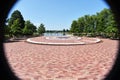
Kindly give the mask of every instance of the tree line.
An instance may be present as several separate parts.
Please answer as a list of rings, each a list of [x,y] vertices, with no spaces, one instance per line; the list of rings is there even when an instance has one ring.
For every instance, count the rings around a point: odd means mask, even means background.
[[[104,8],[102,11],[95,13],[97,14],[91,15],[85,15],[81,17],[76,20],[73,21],[70,28],[70,32],[74,34],[73,35],[81,36],[84,35],[92,36],[96,37],[94,36],[99,36],[107,38],[119,38],[119,33],[117,27],[117,25],[114,19],[114,16],[111,10],[109,9]]]
[[[111,10],[106,8],[101,11],[96,13],[97,14],[91,15],[85,15],[81,17],[80,16],[77,20],[73,20],[69,30],[67,29],[66,31],[64,28],[62,32],[69,32],[73,34],[74,35],[81,36],[88,35],[86,36],[91,36],[96,37],[94,36],[99,36],[107,38],[119,38],[119,32],[117,28],[117,25],[114,19],[114,16]],[[4,26],[5,36],[6,37],[10,37],[11,39],[11,37],[15,38],[21,36],[32,36],[41,35],[46,32],[55,32],[58,30],[46,30],[44,24],[42,23],[37,27],[29,20],[25,21],[20,11],[19,10],[15,10],[11,15],[11,17],[10,18],[6,20],[6,25]]]
[[[38,27],[38,28],[29,20],[25,21],[20,11],[19,10],[15,10],[11,15],[11,17],[10,18],[6,20],[6,25],[4,27],[5,37],[11,37],[15,38],[21,36],[33,36],[43,34],[45,31],[45,27],[43,23],[41,23]]]

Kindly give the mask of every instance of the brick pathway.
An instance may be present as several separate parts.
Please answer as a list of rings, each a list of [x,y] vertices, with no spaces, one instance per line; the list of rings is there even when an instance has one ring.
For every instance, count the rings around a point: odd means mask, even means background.
[[[42,45],[30,44],[23,41],[7,43],[4,43],[5,48],[6,52],[6,57],[8,58],[9,62],[10,63],[13,70],[16,74],[18,76],[23,80],[101,80],[108,72],[111,68],[112,65],[114,61],[117,50],[118,45],[118,41],[116,40],[102,39],[103,42],[95,44],[85,45],[64,46],[58,46]]]

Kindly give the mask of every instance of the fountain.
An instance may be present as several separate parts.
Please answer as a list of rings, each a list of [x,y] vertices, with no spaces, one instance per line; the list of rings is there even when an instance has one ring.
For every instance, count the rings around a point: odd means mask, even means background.
[[[33,38],[28,38],[26,41],[30,43],[38,44],[51,45],[64,45],[62,46],[67,45],[79,45],[92,44],[101,42],[102,41],[98,38],[94,38],[82,37],[72,36],[68,35],[70,36],[66,35],[64,36],[45,36]]]

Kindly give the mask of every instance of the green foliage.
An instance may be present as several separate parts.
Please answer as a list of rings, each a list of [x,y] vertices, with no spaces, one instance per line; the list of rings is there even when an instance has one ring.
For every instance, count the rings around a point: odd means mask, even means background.
[[[82,34],[86,33],[84,34],[89,34],[91,36],[98,36],[96,35],[103,36],[107,36],[108,38],[108,34],[114,34],[112,33],[117,34],[118,34],[117,24],[116,23],[114,19],[114,15],[112,13],[110,9],[105,9],[107,8],[103,9],[101,12],[97,13],[95,14],[97,15],[86,15],[82,17],[78,18],[78,20],[74,20],[71,25],[70,30],[71,33],[78,34]],[[110,38],[115,36],[113,35],[109,35]],[[103,34],[105,35],[102,35]]]
[[[78,25],[77,32],[78,33],[82,33],[85,27],[84,26],[85,22],[83,17],[79,18],[78,17],[77,23],[79,23],[75,25]]]
[[[25,22],[23,17],[20,11],[19,10],[15,10],[12,14],[11,17],[8,22],[8,26],[11,27],[11,26],[14,22],[15,20],[19,19],[20,24],[19,25],[21,29],[23,29],[25,24],[24,25]]]
[[[39,36],[39,33],[35,32],[33,34],[34,38],[35,37]]]
[[[17,35],[21,34],[22,30],[21,31],[19,19],[16,19],[11,26],[10,33],[11,33],[13,37],[15,36],[19,36]]]
[[[35,26],[28,20],[29,21],[25,21],[25,26],[23,30],[23,34],[26,35],[33,35],[34,32],[36,32],[36,26]]]
[[[10,18],[10,19],[7,20],[8,24],[8,25],[5,26],[5,35],[9,36],[7,35],[14,37],[26,35],[34,35],[34,34],[36,31],[36,26],[33,25],[35,24],[33,24],[29,21],[24,21],[24,19],[20,11],[19,10],[15,10],[12,14]]]
[[[8,21],[8,25],[9,26],[5,27],[5,33],[8,34],[10,35],[8,36],[13,36],[14,37],[20,35],[22,35],[22,30],[24,27],[24,22],[25,22],[22,15],[20,11],[16,10],[12,13],[12,14],[10,18],[11,19],[6,20]]]
[[[71,25],[70,31],[73,33],[77,33],[79,31],[78,24],[76,20],[74,20]]]
[[[38,32],[41,36],[41,34],[45,33],[45,29],[44,24],[40,24],[40,26],[38,28]]]
[[[99,36],[113,38],[117,38],[119,37],[119,33],[117,27],[117,25],[114,19],[114,15],[113,15],[111,10],[106,8],[104,9],[100,12],[95,14],[96,15],[85,15],[79,18],[77,19],[79,20],[74,20],[71,25],[70,30],[66,30],[64,29],[60,32],[69,32],[79,36],[83,35],[94,36]],[[40,25],[37,30],[36,32],[36,26],[29,21],[24,21],[24,19],[20,11],[16,10],[12,13],[12,14],[10,19],[6,20],[7,23],[8,21],[8,25],[4,26],[5,30],[5,35],[10,36],[14,36],[12,37],[22,35],[24,34],[25,35],[35,35],[42,34],[46,31],[44,25],[45,24],[40,24]],[[50,32],[59,32],[57,31],[47,31]]]
[[[64,30],[63,28],[63,32],[66,32],[65,28]]]

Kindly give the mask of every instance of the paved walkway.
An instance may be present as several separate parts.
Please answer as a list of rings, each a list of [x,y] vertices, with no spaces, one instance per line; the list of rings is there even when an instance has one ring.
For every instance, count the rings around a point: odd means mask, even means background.
[[[117,40],[101,39],[103,41],[100,43],[89,45],[85,45],[65,46],[61,46],[43,45],[39,45],[26,43],[25,41],[14,42],[8,43],[4,43],[5,48],[6,52],[6,55],[13,70],[16,74],[18,76],[23,80],[102,80],[109,71],[114,61],[117,50],[118,42]]]

